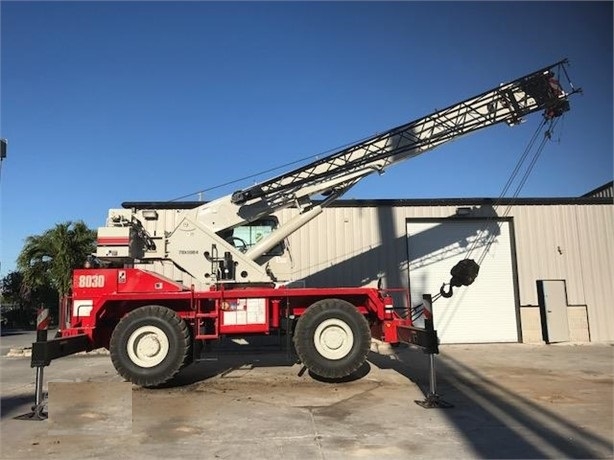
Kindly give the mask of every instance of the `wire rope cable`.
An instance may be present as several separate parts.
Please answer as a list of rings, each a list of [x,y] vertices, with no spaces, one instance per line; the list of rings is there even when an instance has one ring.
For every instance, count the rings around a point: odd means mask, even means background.
[[[380,133],[376,132],[377,133],[328,149],[318,153],[314,154],[283,164],[255,173],[239,178],[235,179],[216,185],[191,193],[167,200],[168,203],[179,201],[203,193],[212,191],[226,186],[235,184],[267,174],[272,172],[308,161],[317,159],[321,156],[326,155],[365,141]]]
[[[493,214],[488,217],[485,226],[479,232],[477,236],[471,244],[464,260],[468,260],[473,252],[481,247],[481,252],[478,258],[478,267],[482,264],[496,238],[491,231],[493,224],[500,225],[498,219],[504,218],[508,216],[513,206],[516,199],[526,183],[545,147],[548,141],[552,139],[552,135],[555,128],[558,123],[563,117],[557,117],[553,119],[544,118],[531,137],[493,206]],[[512,195],[503,213],[499,215],[497,211],[512,186],[515,182],[527,159],[533,150],[533,154]],[[411,308],[411,317],[413,322],[422,316],[425,304],[421,303]],[[431,301],[434,302],[444,296],[441,292],[443,289],[438,293],[432,296]],[[535,149],[535,145],[541,134],[541,140]],[[451,284],[444,282],[444,286]]]
[[[495,208],[494,206],[495,211],[494,215],[490,217],[490,221],[487,225],[492,226],[493,224],[500,225],[496,218],[506,218],[509,214],[514,205],[515,200],[516,200],[531,174],[547,143],[551,139],[553,131],[560,118],[556,118],[550,121],[550,125],[544,133],[540,143],[534,153],[529,163],[515,189],[510,201],[501,215],[498,217],[496,212],[500,204],[502,198],[501,196],[499,202]],[[494,241],[494,235],[490,233],[490,237],[487,242],[483,247],[477,263],[481,265]],[[467,256],[467,259],[470,255],[470,252]]]

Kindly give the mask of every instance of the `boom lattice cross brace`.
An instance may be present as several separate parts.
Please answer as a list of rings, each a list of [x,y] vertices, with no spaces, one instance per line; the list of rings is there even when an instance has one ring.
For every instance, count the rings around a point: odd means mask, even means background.
[[[567,94],[558,88],[550,86],[553,69],[563,66],[568,61],[561,61],[550,66],[414,121],[395,128],[385,133],[376,135],[367,140],[344,149],[327,157],[249,188],[235,192],[232,197],[232,203],[241,204],[263,196],[272,209],[290,205],[292,201],[305,195],[326,192],[344,193],[361,178],[370,173],[383,171],[386,167],[403,160],[414,157],[458,137],[501,122],[513,125],[520,123],[524,116],[536,111],[551,108],[558,109],[559,114],[568,109]]]

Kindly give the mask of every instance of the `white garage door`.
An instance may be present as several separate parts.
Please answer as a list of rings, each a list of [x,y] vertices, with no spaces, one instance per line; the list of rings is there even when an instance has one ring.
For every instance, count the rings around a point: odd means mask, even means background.
[[[407,228],[411,298],[412,305],[420,305],[423,293],[437,295],[443,282],[450,282],[450,270],[459,261],[466,258],[470,250],[475,246],[469,257],[477,261],[486,250],[485,256],[481,264],[479,274],[474,283],[468,287],[454,288],[454,295],[450,298],[441,297],[433,305],[434,324],[442,343],[475,343],[518,342],[518,334],[509,222],[499,222],[479,220],[441,220],[425,222],[408,221]]]

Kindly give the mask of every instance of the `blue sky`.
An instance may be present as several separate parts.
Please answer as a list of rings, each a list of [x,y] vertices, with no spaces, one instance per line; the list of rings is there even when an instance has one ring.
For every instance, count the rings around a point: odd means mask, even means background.
[[[8,139],[10,149],[1,169],[1,274],[10,271],[25,238],[65,221],[83,219],[92,229],[104,224],[108,208],[120,207],[122,201],[171,200],[334,148],[418,118],[567,57],[572,81],[585,92],[572,98],[572,107],[544,152],[520,195],[537,197],[578,196],[613,179],[612,109],[613,29],[612,2],[81,2],[0,2],[1,23],[1,105],[0,136]],[[535,114],[519,127],[497,126],[469,135],[390,169],[385,175],[366,178],[344,198],[497,197],[542,116]],[[203,198],[212,199],[271,176],[267,174],[248,181],[206,192]]]

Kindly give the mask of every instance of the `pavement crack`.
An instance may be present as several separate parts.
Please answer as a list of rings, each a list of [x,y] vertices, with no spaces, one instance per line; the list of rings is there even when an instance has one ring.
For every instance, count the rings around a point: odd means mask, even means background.
[[[319,459],[324,460],[324,455],[321,442],[322,436],[319,434],[313,411],[312,409],[309,409],[309,413],[313,431],[313,438],[315,442],[318,449]]]

